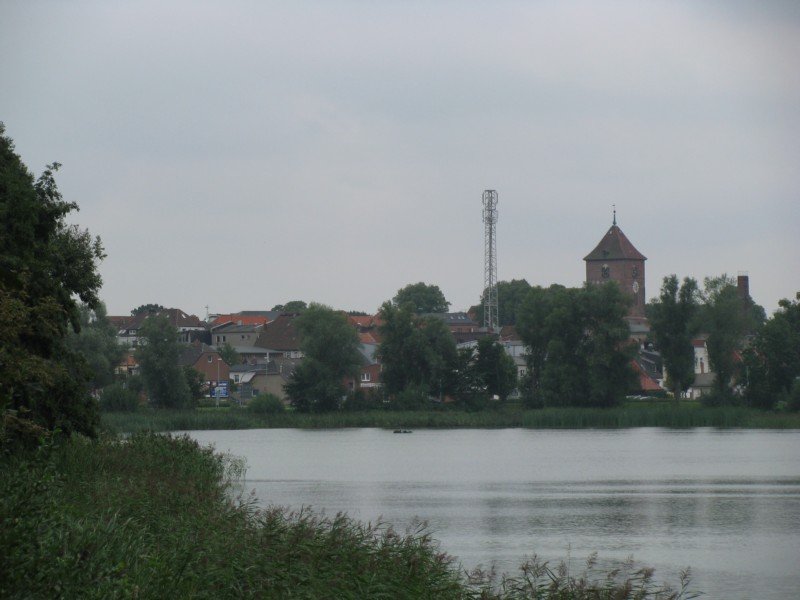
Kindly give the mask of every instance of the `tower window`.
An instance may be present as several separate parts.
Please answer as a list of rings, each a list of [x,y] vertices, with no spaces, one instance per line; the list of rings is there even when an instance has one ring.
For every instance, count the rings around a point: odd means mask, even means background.
[[[610,269],[608,265],[609,264],[604,264],[601,269],[601,273],[603,278],[606,279],[610,277]]]

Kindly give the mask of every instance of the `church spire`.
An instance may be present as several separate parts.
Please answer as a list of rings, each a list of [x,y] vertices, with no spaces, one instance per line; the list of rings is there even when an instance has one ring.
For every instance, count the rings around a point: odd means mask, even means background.
[[[613,220],[612,225],[615,226],[616,226],[616,208],[615,204],[612,204],[613,210]]]

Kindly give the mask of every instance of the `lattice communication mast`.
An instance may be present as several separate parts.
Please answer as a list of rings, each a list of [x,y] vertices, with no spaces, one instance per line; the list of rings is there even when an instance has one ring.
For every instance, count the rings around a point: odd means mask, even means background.
[[[482,195],[483,211],[483,220],[485,227],[484,291],[484,327],[490,331],[497,331],[499,327],[497,285],[497,260],[496,237],[496,226],[498,215],[497,207],[498,195],[495,190],[485,190]]]

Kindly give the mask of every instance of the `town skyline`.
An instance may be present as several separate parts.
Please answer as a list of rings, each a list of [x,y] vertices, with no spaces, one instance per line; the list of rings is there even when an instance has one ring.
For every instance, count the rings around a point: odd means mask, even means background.
[[[24,162],[36,176],[53,160],[64,164],[56,178],[64,198],[81,206],[72,220],[102,238],[108,257],[99,268],[105,282],[101,294],[110,314],[123,314],[150,301],[198,315],[265,309],[294,299],[319,302],[340,309],[373,312],[406,284],[420,281],[439,286],[455,311],[478,304],[483,284],[482,191],[498,190],[498,280],[525,279],[532,285],[580,286],[585,278],[584,257],[610,227],[615,204],[619,226],[647,259],[647,300],[657,296],[664,275],[695,278],[748,272],[752,298],[770,313],[800,288],[800,74],[800,8],[792,3],[587,3],[386,5],[234,2],[199,6],[187,2],[114,5],[86,0],[64,4],[8,2],[0,10],[0,50],[7,57],[0,97],[0,117]]]

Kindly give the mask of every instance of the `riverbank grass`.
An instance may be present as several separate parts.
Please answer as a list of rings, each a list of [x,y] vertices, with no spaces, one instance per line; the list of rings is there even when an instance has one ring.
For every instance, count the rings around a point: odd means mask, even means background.
[[[289,513],[279,508],[257,510],[253,502],[237,498],[233,492],[245,466],[234,458],[219,455],[186,437],[139,433],[124,440],[107,437],[95,441],[79,438],[47,443],[34,451],[11,453],[0,448],[0,597],[12,599],[47,598],[236,598],[359,599],[363,598],[501,600],[536,598],[582,599],[689,598],[683,580],[675,593],[653,583],[652,571],[630,565],[612,573],[595,574],[590,567],[578,576],[535,559],[526,562],[519,575],[506,576],[477,572],[467,575],[441,550],[423,525],[402,535],[385,525],[361,524],[342,515],[326,518],[307,512]]]
[[[305,414],[288,411],[280,414],[258,414],[236,407],[169,410],[142,409],[136,412],[103,413],[102,428],[113,433],[126,433],[144,431],[176,431],[265,428],[320,428],[373,427],[391,429],[453,428],[610,429],[643,427],[687,428],[700,427],[777,429],[800,429],[800,413],[779,413],[741,407],[704,407],[696,403],[630,403],[623,406],[608,409],[570,408],[553,408],[528,410],[513,406],[478,412],[468,412],[460,410],[341,412],[316,414]]]

